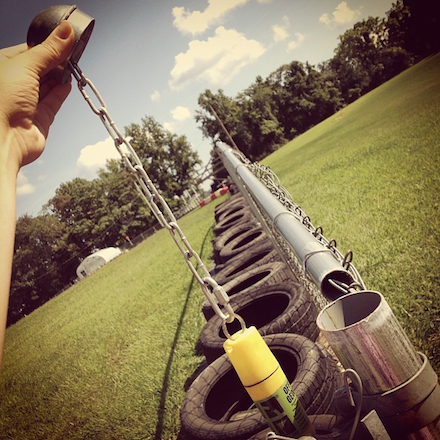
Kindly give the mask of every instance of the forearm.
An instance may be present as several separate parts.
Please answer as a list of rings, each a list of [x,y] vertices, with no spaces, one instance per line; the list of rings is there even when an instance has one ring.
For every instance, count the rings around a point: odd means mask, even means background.
[[[40,44],[30,49],[24,44],[0,50],[0,219],[0,366],[1,366],[10,288],[15,232],[16,200],[16,179],[20,167],[33,161],[42,153],[49,130],[56,114],[70,91],[71,83],[59,84],[53,78],[48,80],[48,74],[55,69],[60,68],[70,55],[75,41],[75,33],[69,23],[62,21],[60,25]]]
[[[9,159],[10,148],[9,147],[10,139],[0,136],[0,235],[0,367],[1,367],[3,355],[3,349],[7,315],[9,296],[15,233],[16,201],[16,186],[17,166],[12,163]]]

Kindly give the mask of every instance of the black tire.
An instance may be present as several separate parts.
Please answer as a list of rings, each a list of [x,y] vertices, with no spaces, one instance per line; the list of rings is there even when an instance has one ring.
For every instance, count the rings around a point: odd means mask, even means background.
[[[231,215],[226,217],[222,220],[215,226],[213,230],[215,235],[218,237],[234,226],[241,223],[247,223],[255,225],[257,224],[257,221],[251,210],[248,208],[243,208]]]
[[[239,254],[247,251],[251,248],[263,242],[271,242],[267,234],[263,231],[261,227],[257,226],[255,228],[251,229],[231,240],[223,247],[219,250],[218,257],[220,262],[225,263],[234,257]]]
[[[246,221],[237,224],[230,228],[214,240],[213,246],[213,250],[214,262],[217,264],[221,263],[220,256],[220,251],[230,242],[239,237],[250,230],[262,230],[259,226]]]
[[[246,439],[266,429],[267,425],[259,411],[252,406],[252,402],[237,376],[226,354],[208,366],[197,378],[190,387],[184,398],[180,412],[182,429],[190,438],[207,440]],[[292,334],[278,334],[263,337],[282,367],[301,403],[309,415],[314,414],[309,409],[312,405],[317,406],[320,399],[322,386],[327,377],[328,360],[326,354],[321,347],[304,337]]]
[[[260,244],[255,245],[246,252],[237,255],[229,260],[224,264],[215,266],[214,279],[221,285],[225,284],[234,278],[240,275],[242,271],[247,271],[253,268],[258,267],[264,264],[276,261],[282,261],[278,253],[273,247],[272,243],[269,241],[265,241]]]
[[[253,268],[248,271],[243,271],[242,274],[234,278],[223,286],[230,299],[233,295],[243,294],[244,295],[268,285],[279,284],[290,280],[296,282],[290,269],[284,262],[273,262],[257,267]],[[207,321],[214,315],[214,312],[207,299],[202,306],[202,311]]]
[[[336,390],[343,386],[343,378],[335,359],[326,348],[319,343],[316,343],[321,350],[324,356],[323,362],[325,363],[326,377],[324,381],[324,385],[322,389],[320,403],[317,408],[309,408],[314,411],[310,414],[336,414],[336,411],[333,405],[333,397]]]
[[[237,211],[244,208],[250,209],[246,202],[244,198],[241,196],[242,197],[238,197],[229,203],[225,206],[218,210],[218,212],[215,212],[214,216],[215,220],[217,223],[224,219],[226,217],[231,215]]]
[[[228,207],[237,202],[246,203],[244,197],[240,194],[231,194],[226,200],[217,205],[214,209],[215,214],[219,213],[224,210]]]
[[[248,326],[255,326],[262,335],[281,333],[293,333],[302,335],[311,340],[316,340],[319,330],[316,324],[317,310],[309,294],[301,284],[291,281],[280,284],[263,287],[248,294],[230,298],[230,304],[235,312],[242,317]],[[212,361],[224,354],[223,344],[226,340],[222,327],[222,319],[215,314],[204,326],[200,335],[200,346],[208,362]],[[231,335],[240,329],[240,323],[236,320],[227,327]]]
[[[238,213],[247,212],[251,212],[250,208],[246,205],[243,205],[242,203],[236,202],[238,203],[235,203],[230,207],[221,212],[220,214],[216,216],[216,223],[218,224],[237,215]]]

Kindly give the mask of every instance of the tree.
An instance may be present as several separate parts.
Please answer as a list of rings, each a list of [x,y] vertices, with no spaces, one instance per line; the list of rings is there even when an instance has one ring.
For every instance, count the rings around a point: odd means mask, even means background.
[[[244,153],[250,153],[251,135],[247,129],[243,124],[242,109],[236,99],[229,97],[224,94],[223,90],[219,89],[216,95],[207,89],[203,93],[199,95],[198,102],[200,109],[196,111],[196,122],[201,123],[200,127],[204,136],[211,139],[213,147],[217,141],[221,141],[231,145],[230,136],[238,148]],[[216,113],[226,130],[226,132],[217,119],[215,115]]]
[[[107,162],[105,169],[98,170],[98,180],[102,182],[104,190],[106,211],[100,216],[99,221],[102,225],[101,229],[106,230],[106,238],[107,242],[114,243],[121,246],[125,241],[127,236],[134,237],[140,234],[148,228],[155,224],[156,220],[145,202],[135,188],[134,182],[136,181],[135,176],[124,167],[121,161],[111,160]]]
[[[313,66],[293,61],[292,63],[282,66],[265,79],[259,76],[253,84],[234,98],[227,97],[221,89],[214,95],[209,89],[199,96],[200,110],[196,112],[196,121],[201,123],[203,135],[212,139],[213,145],[218,140],[231,144],[230,138],[245,155],[252,160],[260,160],[293,138],[329,116],[341,108],[343,104],[339,90],[328,73],[316,70]]]
[[[125,135],[131,138],[130,142],[140,159],[151,180],[161,192],[164,197],[173,209],[178,208],[175,196],[181,196],[186,188],[187,189],[195,184],[197,177],[196,167],[201,164],[198,154],[191,147],[185,136],[178,136],[165,129],[156,121],[151,117],[146,117],[141,120],[140,125],[134,123],[125,128]]]
[[[27,215],[22,216],[17,220],[10,297],[10,302],[8,310],[8,325],[12,324],[44,303],[58,293],[64,286],[66,281],[63,276],[63,270],[70,261],[64,259],[66,255],[66,245],[63,239],[65,232],[65,225],[52,215],[44,214],[34,218]],[[65,261],[65,267],[61,267],[61,261]],[[77,261],[74,262],[76,268]]]
[[[390,12],[387,20],[371,17],[355,24],[353,28],[346,31],[340,38],[340,42],[335,51],[335,55],[330,61],[330,66],[337,76],[340,89],[345,101],[349,103],[393,77],[411,65],[411,57],[405,47],[400,46],[405,43],[402,34],[406,12],[395,8],[394,12]]]
[[[254,160],[260,160],[286,143],[286,139],[284,136],[284,131],[282,126],[276,115],[278,113],[274,107],[273,91],[268,83],[258,76],[252,85],[237,97],[238,104],[241,109],[242,125],[249,131],[250,140],[249,157]]]
[[[340,41],[335,51],[335,55],[330,62],[331,68],[336,72],[342,94],[347,103],[353,102],[369,90],[373,80],[373,76],[377,75],[377,70],[382,68],[376,66],[379,51],[382,44],[385,30],[383,26],[383,22],[377,18],[370,17],[367,19],[355,24],[353,28],[346,31],[343,35],[339,37]]]
[[[320,71],[307,63],[305,65],[297,61],[293,61],[289,64],[283,65],[271,74],[266,81],[272,91],[274,112],[284,131],[284,137],[289,140],[302,133],[339,110],[343,104],[339,90],[335,85],[332,77],[328,73]]]
[[[386,13],[387,17],[385,24],[387,31],[387,47],[400,47],[406,51],[414,58],[413,44],[412,40],[413,40],[410,29],[411,13],[409,7],[404,5],[403,0],[398,0],[397,2],[392,4],[392,8]]]
[[[61,184],[54,196],[46,205],[45,210],[56,216],[60,222],[64,224],[66,228],[64,240],[68,243],[70,255],[80,259],[84,258],[93,251],[111,246],[122,246],[126,241],[126,235],[133,237],[150,227],[155,221],[133,184],[133,177],[129,171],[121,170],[118,161],[109,161],[105,169],[99,170],[99,177],[91,181],[85,179],[77,178],[69,182]]]

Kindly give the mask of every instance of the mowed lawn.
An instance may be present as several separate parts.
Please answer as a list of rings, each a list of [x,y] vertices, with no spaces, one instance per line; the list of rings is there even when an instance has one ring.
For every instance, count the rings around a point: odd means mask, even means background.
[[[203,294],[193,279],[182,255],[167,231],[161,230],[128,253],[124,254],[17,323],[7,331],[4,365],[0,377],[0,439],[171,439],[177,437],[180,429],[179,410],[185,391],[185,383],[204,359],[195,353],[196,344],[204,319],[201,312]],[[211,256],[215,201],[189,214],[179,222],[194,249],[209,266]]]
[[[184,261],[167,231],[160,231],[129,252],[123,255],[8,329],[4,363],[0,376],[0,439],[180,439],[179,409],[190,377],[203,360],[196,350],[196,343],[204,320],[199,308],[204,299]],[[354,261],[369,288],[383,293],[418,349],[427,353],[438,372],[440,367],[439,338],[439,233],[440,89],[440,55],[428,59],[372,92],[295,140],[264,160],[274,171],[316,225],[321,224],[327,237],[335,237],[342,252],[351,249],[356,253]],[[178,222],[195,249],[209,266],[211,259],[215,202],[186,216]]]

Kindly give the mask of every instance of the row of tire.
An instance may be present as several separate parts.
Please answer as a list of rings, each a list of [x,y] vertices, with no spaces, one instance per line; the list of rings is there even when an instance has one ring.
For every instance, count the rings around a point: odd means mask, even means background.
[[[211,276],[224,287],[230,298],[230,304],[235,312],[242,317],[248,326],[254,325],[262,335],[282,367],[308,415],[332,413],[332,401],[334,392],[341,384],[341,377],[335,361],[321,344],[316,342],[319,332],[316,322],[317,310],[308,292],[296,279],[290,268],[280,258],[267,235],[258,223],[242,195],[237,192],[215,208],[214,268]],[[180,410],[182,433],[187,439],[254,439],[266,439],[267,425],[240,382],[223,348],[226,337],[223,332],[221,320],[206,301],[201,308],[207,321],[200,334],[199,343],[208,364],[189,387]],[[240,329],[240,325],[237,320],[228,325],[228,330],[231,335]]]

